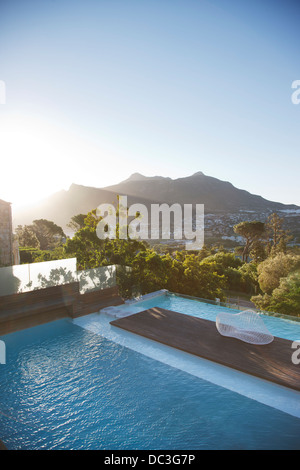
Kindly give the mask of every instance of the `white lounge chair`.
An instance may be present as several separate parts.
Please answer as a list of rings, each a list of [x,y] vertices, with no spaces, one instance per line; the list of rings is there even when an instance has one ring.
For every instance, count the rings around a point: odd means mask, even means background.
[[[268,330],[259,314],[251,310],[247,310],[234,314],[223,312],[217,315],[216,324],[217,329],[221,335],[236,338],[248,343],[262,345],[271,343],[274,338]]]

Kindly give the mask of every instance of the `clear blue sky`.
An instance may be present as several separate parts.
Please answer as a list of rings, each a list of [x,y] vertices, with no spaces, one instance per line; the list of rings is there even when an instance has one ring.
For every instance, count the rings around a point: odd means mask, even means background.
[[[0,147],[1,163],[6,169],[2,174],[0,197],[17,204],[42,197],[60,189],[67,189],[72,182],[101,187],[119,182],[134,172],[175,178],[201,171],[271,200],[300,204],[299,175],[300,171],[300,106],[292,103],[292,82],[300,79],[300,2],[285,1],[247,0],[146,0],[0,0],[0,79],[6,84],[6,103],[0,105]]]

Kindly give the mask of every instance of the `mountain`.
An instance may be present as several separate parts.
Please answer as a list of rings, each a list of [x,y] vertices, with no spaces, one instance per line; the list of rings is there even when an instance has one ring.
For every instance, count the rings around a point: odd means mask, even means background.
[[[190,176],[176,179],[166,178],[159,176],[149,177],[136,173],[126,180],[116,185],[107,187],[104,189],[120,194],[125,194],[134,198],[142,198],[150,201],[165,202],[169,204],[176,202],[182,204],[195,204],[197,203],[205,205],[205,211],[213,212],[247,210],[256,211],[261,210],[274,210],[297,209],[297,205],[287,205],[277,202],[269,201],[260,196],[251,194],[247,191],[237,188],[230,183],[204,174],[200,171]]]
[[[297,205],[287,205],[279,202],[269,201],[258,195],[251,194],[247,191],[237,188],[230,183],[204,174],[200,171],[190,176],[175,179],[159,176],[149,177],[136,173],[118,184],[102,188],[98,188],[72,184],[67,191],[63,190],[56,193],[35,205],[31,205],[21,211],[13,208],[13,222],[15,227],[19,224],[30,224],[35,219],[45,218],[53,221],[65,229],[72,216],[81,213],[86,213],[102,203],[108,203],[117,204],[117,195],[128,195],[128,205],[137,202],[142,203],[148,206],[152,203],[160,203],[201,204],[205,204],[205,213],[234,213],[240,211],[262,212],[300,209]]]
[[[33,220],[42,218],[54,221],[58,225],[68,232],[67,225],[73,216],[81,213],[85,214],[90,211],[96,208],[100,203],[105,202],[116,204],[118,199],[111,191],[82,185],[72,184],[68,190],[63,190],[53,194],[49,197],[28,206],[20,208],[16,208],[12,207],[13,226],[31,224]]]

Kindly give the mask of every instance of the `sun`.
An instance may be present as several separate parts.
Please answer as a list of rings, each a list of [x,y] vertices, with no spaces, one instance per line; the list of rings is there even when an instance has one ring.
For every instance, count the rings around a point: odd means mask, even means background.
[[[6,114],[6,116],[0,115],[0,153],[4,170],[1,183],[0,198],[7,200],[16,206],[24,205],[38,201],[58,190],[65,189],[71,184],[74,176],[74,169],[78,167],[78,163],[83,162],[84,144],[79,145],[78,138],[71,132],[45,120],[27,116]]]
[[[53,189],[56,185],[53,178],[54,174],[54,167],[61,167],[60,160],[62,156],[58,151],[58,141],[53,139],[53,133],[49,127],[39,121],[16,115],[7,115],[5,117],[0,115],[0,153],[2,157],[2,164],[4,169],[1,182],[0,197],[7,200],[13,204],[21,205],[36,201]]]
[[[102,187],[108,186],[128,177],[129,167],[128,159],[117,144],[118,140],[116,136],[110,136],[105,139],[102,134],[97,138],[89,138],[88,132],[77,128],[70,123],[64,125],[39,116],[31,116],[8,112],[0,114],[0,152],[3,168],[0,189],[0,198],[12,203],[16,207],[37,203],[46,197],[60,190],[67,190],[73,182],[87,186]]]

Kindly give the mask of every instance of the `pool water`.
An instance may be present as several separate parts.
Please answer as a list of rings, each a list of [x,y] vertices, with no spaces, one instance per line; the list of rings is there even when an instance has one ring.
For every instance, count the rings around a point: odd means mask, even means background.
[[[0,365],[0,438],[9,449],[151,449],[188,449],[300,449],[300,419],[170,366],[108,339],[76,324],[71,320],[66,319],[4,336],[7,354],[6,365]],[[165,302],[178,302],[177,298],[165,298]]]
[[[163,294],[151,297],[149,299],[126,304],[106,309],[112,313],[116,312],[116,316],[121,316],[139,312],[155,306],[185,314],[191,315],[205,319],[210,320],[215,322],[217,316],[220,312],[239,313],[238,309],[233,309],[188,298],[175,294],[165,293]],[[280,337],[294,341],[296,340],[300,340],[300,321],[260,314],[261,317],[265,325],[274,336]]]

